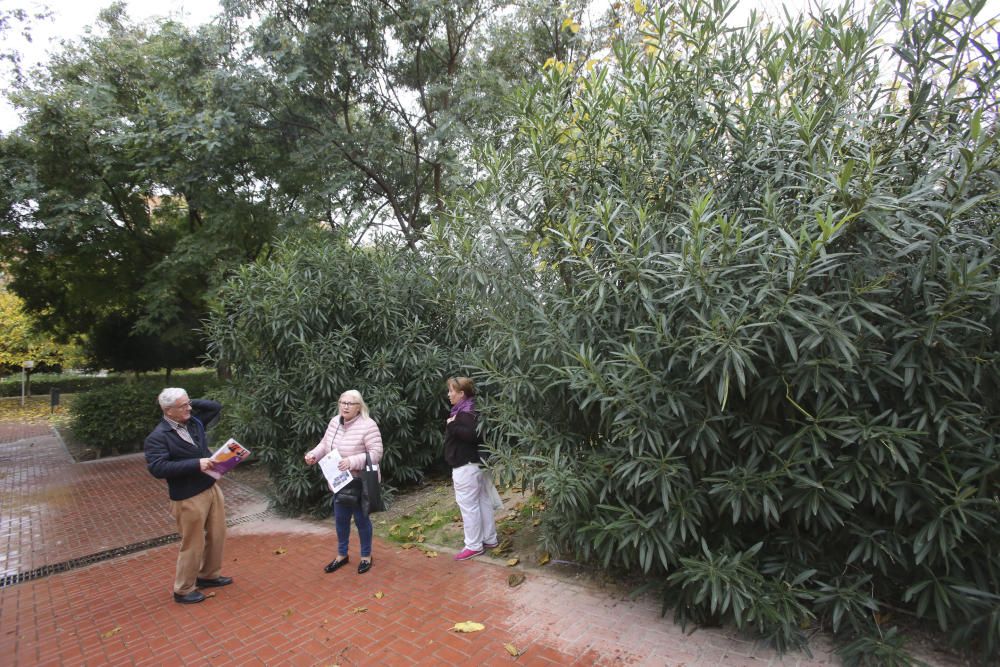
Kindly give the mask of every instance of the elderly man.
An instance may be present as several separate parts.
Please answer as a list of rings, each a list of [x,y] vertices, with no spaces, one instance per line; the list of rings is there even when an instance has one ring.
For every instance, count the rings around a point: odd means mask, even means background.
[[[145,454],[149,471],[155,478],[166,479],[169,491],[171,515],[175,518],[181,541],[173,589],[175,603],[187,604],[202,602],[207,597],[196,588],[225,586],[232,583],[232,578],[220,575],[226,531],[224,499],[216,479],[204,472],[214,467],[206,435],[206,426],[216,418],[221,410],[221,404],[210,400],[190,400],[185,390],[180,388],[166,388],[159,394],[158,401],[164,417],[145,440]]]

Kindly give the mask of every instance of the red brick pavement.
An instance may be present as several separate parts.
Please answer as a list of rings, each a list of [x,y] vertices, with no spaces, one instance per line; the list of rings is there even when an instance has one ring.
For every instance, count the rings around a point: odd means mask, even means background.
[[[165,481],[155,479],[147,471],[142,453],[75,464],[61,441],[46,424],[44,429],[31,423],[16,433],[28,437],[0,444],[0,575],[7,577],[134,543],[173,534],[177,528],[167,511],[168,500]],[[223,480],[228,516],[232,519],[266,510],[266,502],[249,487]]]
[[[175,605],[171,595],[176,543],[0,587],[0,664],[13,666],[142,665],[530,665],[748,666],[785,665],[819,666],[837,663],[825,641],[813,641],[813,658],[797,654],[782,656],[723,630],[699,630],[691,635],[661,616],[655,600],[625,600],[596,589],[528,569],[526,581],[513,589],[506,581],[512,570],[486,558],[456,563],[447,552],[433,557],[418,548],[406,550],[376,539],[373,570],[360,576],[352,565],[358,561],[356,533],[352,535],[351,565],[327,576],[321,569],[334,555],[336,541],[331,523],[281,519],[258,512],[264,500],[248,488],[223,479],[231,519],[243,512],[247,519],[230,529],[223,572],[237,581],[199,605]],[[73,465],[56,438],[42,434],[0,445],[3,535],[8,566],[19,571],[102,550],[107,544],[128,545],[172,531],[163,483],[146,474],[140,455]],[[451,631],[455,623],[470,620],[485,624],[485,630],[467,635]],[[523,653],[517,659],[504,650],[508,642]],[[949,664],[920,656],[935,666]]]
[[[335,553],[335,537],[330,526],[285,520],[285,527],[302,526],[299,532],[273,532],[277,526],[262,522],[231,528],[224,572],[237,580],[200,605],[185,606],[172,603],[170,587],[176,552],[172,545],[0,589],[0,655],[12,656],[14,665],[459,665],[463,664],[494,665],[829,665],[828,657],[807,660],[800,656],[780,660],[771,652],[712,631],[689,636],[658,615],[655,605],[610,599],[589,588],[532,573],[515,589],[506,582],[511,569],[489,562],[455,562],[448,553],[432,559],[419,549],[405,550],[376,540],[371,572],[359,576],[351,565],[327,576],[321,568]],[[462,635],[451,630],[456,623],[471,620],[486,625],[484,631]],[[504,649],[508,642],[524,653],[516,660]],[[358,559],[355,538],[351,553],[352,566]]]

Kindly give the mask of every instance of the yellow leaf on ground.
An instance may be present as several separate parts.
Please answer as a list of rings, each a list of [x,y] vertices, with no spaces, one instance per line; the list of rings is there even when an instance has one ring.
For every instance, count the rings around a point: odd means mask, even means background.
[[[375,599],[380,599],[384,598],[385,594],[381,591],[377,591],[374,595]]]
[[[109,638],[119,633],[123,629],[119,626],[118,626],[106,632],[101,635],[102,638]]]
[[[519,563],[519,559],[517,558],[512,558],[508,560],[507,559],[506,564],[511,567],[515,566]]]
[[[353,609],[352,608],[352,613],[358,614],[361,613],[365,613],[368,611],[367,607],[357,607]]]
[[[538,561],[539,565],[544,565],[550,561],[552,556],[547,552],[543,552],[539,557]]]
[[[509,576],[507,580],[509,586],[514,587],[519,585],[525,581],[525,575],[522,573],[514,573]]]
[[[522,653],[518,648],[511,643],[505,643],[504,646],[505,650],[513,657],[519,657]]]
[[[412,543],[407,542],[401,545],[401,548],[404,549],[409,550],[407,549],[412,549],[415,545]]]
[[[281,555],[286,553],[286,549],[278,547],[280,548],[276,549],[272,552],[276,555]]]
[[[463,633],[479,632],[485,629],[485,625],[475,622],[467,621],[465,622],[457,623],[453,626],[452,630]]]
[[[295,612],[290,608],[282,612],[282,616],[286,617],[290,617]]]

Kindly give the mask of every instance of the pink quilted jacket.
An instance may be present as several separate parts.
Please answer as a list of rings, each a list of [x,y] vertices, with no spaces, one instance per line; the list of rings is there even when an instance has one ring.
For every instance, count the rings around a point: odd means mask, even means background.
[[[341,456],[348,461],[353,476],[358,478],[365,465],[365,455],[366,447],[373,464],[378,464],[381,460],[383,449],[380,431],[374,419],[360,415],[341,425],[341,418],[338,414],[330,422],[322,439],[310,452],[318,460],[330,452],[333,446],[336,446]]]

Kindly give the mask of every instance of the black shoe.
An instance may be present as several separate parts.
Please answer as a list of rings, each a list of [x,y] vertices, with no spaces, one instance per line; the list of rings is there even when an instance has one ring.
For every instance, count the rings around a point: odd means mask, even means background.
[[[368,560],[363,560],[359,562],[358,569],[358,573],[363,574],[369,571],[372,567],[372,563],[370,559]]]
[[[324,572],[331,573],[335,571],[341,567],[349,562],[349,557],[344,557],[344,558],[337,560],[332,561],[324,567]]]
[[[233,583],[233,579],[230,577],[220,576],[215,579],[208,579],[196,578],[196,584],[199,588],[212,587],[221,587]]]
[[[192,604],[199,603],[205,600],[206,596],[197,590],[195,590],[185,595],[181,595],[176,593],[172,594],[176,603],[185,604]]]

